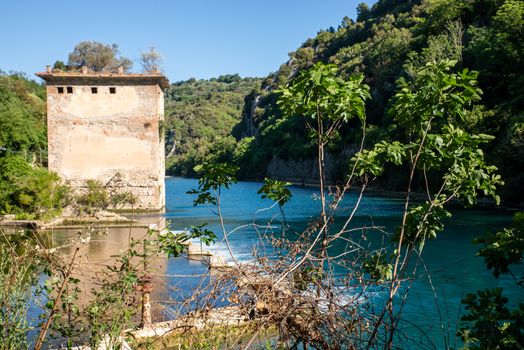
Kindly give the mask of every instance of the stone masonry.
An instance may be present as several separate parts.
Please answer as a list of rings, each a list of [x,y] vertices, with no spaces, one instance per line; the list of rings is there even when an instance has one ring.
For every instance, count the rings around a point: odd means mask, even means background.
[[[55,72],[48,67],[47,71],[35,74],[46,81],[47,85],[48,161],[48,167],[75,188],[83,188],[87,179],[95,179],[104,184],[113,184],[113,180],[120,175],[121,181],[117,190],[123,192],[131,192],[139,199],[134,208],[149,210],[159,210],[165,207],[165,197],[164,174],[165,170],[163,129],[164,111],[164,89],[170,86],[168,80],[160,74],[92,73],[84,69],[80,72]]]

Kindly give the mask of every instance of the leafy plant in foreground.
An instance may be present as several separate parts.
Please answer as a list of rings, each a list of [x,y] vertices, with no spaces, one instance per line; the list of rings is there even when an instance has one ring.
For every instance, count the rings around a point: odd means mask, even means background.
[[[283,207],[292,197],[292,192],[287,188],[292,183],[275,180],[269,178],[265,178],[264,183],[261,187],[257,192],[257,194],[260,194],[262,199],[267,198],[278,203],[279,209],[281,213],[283,220],[284,225],[287,225],[286,218],[284,212]]]
[[[0,350],[18,350],[30,348],[30,341],[27,336],[32,327],[30,323],[28,311],[33,300],[32,293],[32,288],[35,283],[35,275],[38,264],[39,266],[38,258],[33,254],[24,254],[25,248],[30,248],[29,242],[11,242],[4,240],[5,236],[0,239]]]
[[[479,99],[482,92],[476,85],[477,73],[465,69],[457,73],[452,72],[455,61],[429,62],[418,71],[411,83],[403,83],[389,112],[398,124],[399,131],[404,131],[405,135],[399,134],[399,140],[379,142],[370,150],[357,153],[352,160],[358,174],[373,177],[383,174],[385,164],[405,165],[409,171],[404,210],[401,222],[392,238],[393,250],[389,259],[373,259],[363,264],[376,280],[389,280],[389,297],[367,345],[374,344],[380,328],[388,335],[387,346],[392,346],[394,335],[400,316],[394,309],[395,296],[406,277],[415,277],[416,267],[410,271],[408,262],[419,257],[426,241],[435,238],[444,229],[443,220],[452,215],[445,207],[451,200],[458,200],[467,206],[475,204],[479,193],[492,198],[498,203],[497,188],[503,184],[495,166],[487,164],[480,146],[492,140],[491,136],[467,132],[468,125],[465,117]],[[426,197],[422,203],[413,203],[411,196],[413,183],[416,176],[423,178]],[[440,174],[440,178],[429,181],[428,171]],[[385,313],[389,315],[387,323],[383,324]]]
[[[207,223],[196,226],[192,226],[188,232],[184,231],[177,233],[161,233],[158,238],[159,247],[161,251],[165,253],[170,257],[176,258],[184,252],[189,241],[193,239],[199,239],[200,242],[208,246],[215,242],[217,238],[214,232],[205,228]]]
[[[195,167],[195,171],[199,173],[200,177],[198,183],[198,189],[192,189],[186,193],[198,196],[194,201],[194,206],[198,205],[207,204],[213,205],[216,209],[216,214],[219,219],[224,239],[231,257],[235,260],[228,238],[228,234],[226,230],[221,210],[221,195],[223,189],[229,189],[231,185],[237,182],[236,175],[239,167],[226,163],[210,163],[206,162],[201,165]],[[215,234],[208,230],[204,230],[200,227],[191,231],[195,234],[203,241],[210,242],[214,242],[216,238]]]
[[[277,102],[288,118],[306,117],[306,124],[310,133],[310,137],[315,141],[317,148],[317,162],[319,179],[321,208],[320,221],[322,236],[320,250],[318,254],[320,258],[319,269],[321,275],[324,268],[324,262],[327,257],[327,251],[329,235],[329,220],[327,210],[325,175],[325,148],[333,139],[343,124],[357,117],[364,126],[365,124],[365,100],[369,98],[369,87],[363,83],[364,75],[353,75],[347,81],[337,77],[338,68],[334,65],[328,65],[318,62],[309,69],[301,72],[295,80],[288,86],[278,91],[281,95]]]
[[[273,201],[277,202],[280,207],[284,206],[287,202],[291,199],[292,195],[290,191],[287,187],[292,183],[275,180],[269,178],[265,178],[264,183],[261,188],[256,192],[261,195],[262,200],[263,199],[267,198]]]
[[[464,349],[520,349],[524,343],[524,298],[519,298],[513,301],[519,303],[514,309],[510,309],[508,305],[509,299],[503,295],[503,288],[496,288],[477,291],[475,294],[469,293],[462,301],[468,313],[461,318],[463,325],[459,332],[465,344]],[[510,274],[518,286],[524,289],[524,276],[517,277],[511,270],[512,266],[521,264],[523,260],[524,246],[524,211],[515,214],[513,223],[510,227],[494,234],[488,234],[476,239],[475,243],[483,245],[478,251],[477,255],[483,257],[487,268],[493,270],[493,275],[497,278],[502,274]]]
[[[229,189],[230,185],[237,182],[235,175],[238,170],[238,167],[227,163],[212,163],[206,162],[195,167],[195,171],[200,174],[198,185],[198,189],[194,189],[187,192],[189,194],[198,195],[194,202],[194,206],[201,204],[207,204],[218,205],[220,195],[222,188]]]

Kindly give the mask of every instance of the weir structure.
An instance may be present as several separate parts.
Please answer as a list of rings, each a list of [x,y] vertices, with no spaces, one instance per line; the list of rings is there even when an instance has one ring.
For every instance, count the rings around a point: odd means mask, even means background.
[[[164,132],[164,90],[170,86],[167,78],[161,74],[126,74],[120,67],[117,73],[105,72],[89,72],[86,67],[74,72],[54,70],[48,66],[45,72],[35,74],[46,81],[47,91],[48,161],[49,170],[55,172],[72,187],[81,190],[85,188],[87,180],[93,179],[109,187],[113,186],[114,193],[131,192],[136,198],[138,203],[132,204],[134,208],[154,211],[163,209],[165,205],[165,194],[164,175],[165,169]]]

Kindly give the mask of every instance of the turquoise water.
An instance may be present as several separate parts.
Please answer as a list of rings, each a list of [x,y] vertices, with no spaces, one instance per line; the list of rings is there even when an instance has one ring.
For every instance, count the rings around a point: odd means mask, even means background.
[[[497,287],[507,288],[505,294],[512,300],[522,299],[521,291],[514,288],[514,282],[505,276],[495,279],[485,267],[482,259],[474,256],[478,248],[471,243],[472,239],[488,231],[494,232],[511,223],[512,212],[506,210],[476,209],[454,209],[452,219],[447,222],[445,231],[435,240],[427,242],[422,257],[429,272],[437,295],[438,307],[428,278],[423,276],[414,280],[399,329],[410,341],[395,344],[401,349],[444,349],[446,344],[457,349],[460,344],[454,344],[460,316],[463,311],[460,301],[465,294],[481,289]],[[222,194],[222,207],[227,231],[243,227],[228,237],[237,260],[246,261],[253,259],[252,251],[255,247],[259,253],[271,253],[271,248],[261,243],[264,235],[270,236],[279,232],[280,218],[279,211],[270,200],[262,200],[256,192],[262,184],[251,182],[240,182]],[[185,193],[198,185],[196,179],[166,178],[166,211],[160,218],[157,214],[141,215],[140,221],[154,223],[168,219],[172,230],[181,230],[204,223],[219,236],[217,243],[205,249],[228,257],[228,251],[222,239],[218,218],[210,206],[193,206],[194,196]],[[194,290],[208,281],[207,267],[200,262],[183,257],[176,259],[161,259],[154,264],[161,283],[155,286],[153,293],[156,319],[176,317],[177,313],[169,310],[179,308],[179,302],[192,295]],[[400,223],[403,205],[403,200],[384,193],[370,193],[364,197],[350,229],[375,224],[390,232]],[[96,270],[111,260],[111,256],[126,248],[130,234],[134,239],[142,239],[146,229],[120,227],[109,229],[106,236],[93,236],[90,242],[81,246],[81,260]],[[285,207],[285,213],[288,224],[300,233],[311,219],[317,218],[320,210],[319,191],[313,188],[292,187],[293,198]],[[377,231],[369,230],[364,233],[357,231],[351,237],[370,247],[377,247],[382,244],[382,236]],[[335,215],[334,227],[341,226],[339,222],[349,214],[357,199],[356,194],[349,193],[344,199]],[[77,236],[77,230],[57,230],[48,234],[54,246],[62,246],[69,238]],[[346,244],[336,244],[329,251],[331,257],[346,250]],[[30,314],[35,321],[42,310],[33,305]],[[64,255],[72,254],[74,246],[61,249]],[[385,295],[379,291],[372,296],[380,301]],[[347,270],[337,269],[337,276],[343,278]],[[86,291],[93,287],[86,277]],[[263,228],[271,221],[269,233]],[[253,223],[261,225],[255,230]],[[219,300],[218,305],[227,303]],[[418,271],[424,271],[421,265]]]
[[[459,318],[462,311],[460,301],[465,294],[480,289],[497,287],[509,287],[506,293],[510,298],[519,296],[520,291],[511,288],[515,284],[509,278],[503,277],[496,279],[486,269],[482,259],[475,257],[476,248],[471,242],[473,238],[487,231],[497,231],[511,222],[512,213],[506,210],[484,209],[454,209],[452,218],[447,222],[445,231],[435,240],[427,242],[423,254],[423,258],[436,290],[442,323],[436,305],[433,291],[426,277],[414,281],[403,315],[404,321],[400,329],[411,337],[411,345],[405,347],[438,348],[443,348],[445,342],[443,334],[449,335],[453,344]],[[272,206],[272,201],[261,199],[256,193],[261,183],[241,182],[222,194],[222,205],[227,231],[243,225],[253,223],[264,224],[273,219],[273,227],[279,224],[278,208],[264,209]],[[171,228],[177,230],[208,222],[209,228],[219,233],[219,222],[211,207],[193,207],[194,196],[186,194],[189,189],[197,187],[197,180],[170,177],[166,181],[166,217],[171,223]],[[402,199],[374,193],[364,197],[356,216],[352,227],[375,224],[383,227],[390,233],[400,221],[403,205]],[[318,216],[320,205],[317,189],[292,187],[293,199],[284,207],[288,224],[298,230],[304,228],[308,221]],[[240,260],[249,260],[254,246],[260,251],[264,248],[259,239],[264,229],[257,230],[250,226],[239,230],[229,237],[235,256]],[[178,259],[167,263],[167,274],[198,274],[206,270],[199,262]],[[356,201],[356,194],[349,193],[344,199],[335,217],[342,218],[348,215]],[[181,290],[190,291],[197,283],[173,278],[172,283],[177,283]],[[219,241],[208,250],[227,256],[227,250],[219,235]],[[369,245],[379,244],[380,238],[377,232],[367,231]],[[330,255],[345,250],[345,244],[331,248]]]

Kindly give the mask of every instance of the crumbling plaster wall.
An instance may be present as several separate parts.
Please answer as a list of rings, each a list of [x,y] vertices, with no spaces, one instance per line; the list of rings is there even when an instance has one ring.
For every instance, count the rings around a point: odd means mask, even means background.
[[[74,187],[83,187],[87,179],[95,179],[107,184],[118,172],[123,178],[121,191],[129,191],[138,197],[138,208],[154,210],[163,208],[165,204],[164,173],[164,145],[159,129],[164,118],[163,91],[158,85],[110,85],[99,82],[92,85],[75,85],[73,80],[65,85],[47,85],[48,112],[49,169],[56,172]],[[74,92],[58,94],[57,86],[72,86]],[[116,87],[116,94],[110,94],[108,87]],[[97,94],[92,94],[91,87],[97,87]]]

